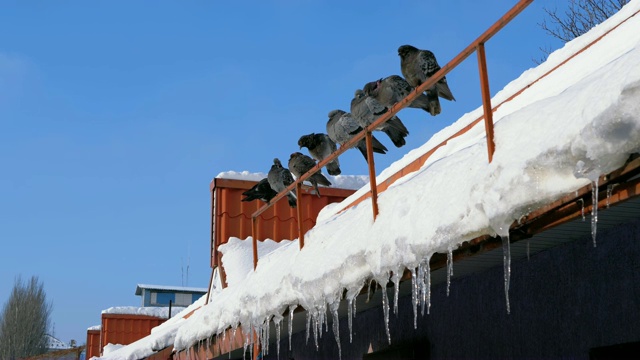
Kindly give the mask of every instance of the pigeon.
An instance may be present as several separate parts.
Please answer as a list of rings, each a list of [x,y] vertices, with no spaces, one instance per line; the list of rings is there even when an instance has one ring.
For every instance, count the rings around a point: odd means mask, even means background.
[[[362,129],[350,113],[337,109],[329,112],[328,115],[329,119],[326,126],[328,136],[335,142],[341,146],[350,140],[355,134],[359,133]],[[388,150],[380,141],[372,135],[372,143],[373,151],[384,155]],[[364,138],[359,141],[355,145],[367,161],[366,141]]]
[[[252,201],[257,199],[267,203],[269,203],[271,199],[277,195],[277,192],[273,190],[269,184],[268,180],[269,179],[265,178],[261,180],[251,188],[242,193],[245,197],[241,201],[245,202]]]
[[[301,136],[298,142],[301,150],[304,147],[308,148],[310,155],[316,160],[320,162],[337,150],[337,145],[327,134],[319,133],[313,133]],[[339,175],[341,172],[338,158],[337,157],[329,163],[327,163],[326,168],[330,175]]]
[[[351,102],[351,113],[361,127],[364,128],[372,123],[379,118],[379,116],[387,112],[388,108],[379,103],[375,98],[366,95],[363,90],[359,89],[355,91],[354,97]],[[397,116],[394,116],[386,122],[377,127],[376,129],[385,132],[393,142],[395,146],[399,148],[406,144],[405,137],[409,134],[408,130]]]
[[[431,51],[418,49],[410,45],[403,45],[398,48],[398,54],[401,59],[401,72],[409,84],[414,87],[417,87],[437,72],[440,68],[434,55]],[[435,94],[449,101],[456,101],[449,87],[445,76],[440,79],[427,93],[431,92],[433,97]]]
[[[275,158],[273,161],[274,163],[271,167],[267,177],[270,187],[277,193],[281,192],[294,182],[293,176],[289,170],[283,167],[279,159]],[[297,198],[294,190],[287,193],[288,202],[291,207],[295,208],[297,204]]]
[[[303,154],[299,152],[295,152],[290,155],[288,165],[292,173],[298,178],[299,178],[310,170],[316,165],[316,161],[310,157]],[[328,179],[319,171],[316,172],[309,177],[305,180],[309,182],[314,186],[317,196],[320,197],[320,193],[318,188],[318,184],[326,186],[332,186]]]
[[[367,83],[363,89],[365,94],[374,98],[383,105],[389,108],[409,95],[415,89],[405,79],[397,75],[391,75],[391,76]],[[428,112],[433,116],[438,115],[441,111],[439,100],[437,96],[429,96],[421,93],[412,103],[408,105],[409,107],[422,109]]]

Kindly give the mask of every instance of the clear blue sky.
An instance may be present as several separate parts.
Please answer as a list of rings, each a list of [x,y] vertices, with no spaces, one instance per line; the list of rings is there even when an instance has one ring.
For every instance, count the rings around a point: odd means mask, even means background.
[[[100,311],[113,306],[139,305],[140,299],[133,294],[137,283],[183,285],[182,269],[190,258],[189,286],[207,287],[209,279],[209,182],[221,171],[267,172],[275,156],[285,161],[297,149],[298,136],[312,132],[324,132],[328,111],[338,108],[348,110],[354,90],[370,81],[400,72],[397,46],[408,44],[432,50],[443,66],[510,8],[517,1],[291,1],[232,2],[212,1],[75,1],[57,2],[0,0],[0,303],[7,301],[15,276],[39,276],[53,305],[52,320],[57,338],[85,343],[87,327],[100,324]],[[532,59],[541,57],[540,47],[557,48],[561,45],[536,25],[544,19],[543,7],[563,6],[563,1],[537,0],[486,45],[492,94],[534,64]],[[435,118],[416,109],[405,109],[399,114],[411,132],[403,149],[395,149],[383,133],[378,138],[392,151],[375,159],[378,173],[405,153],[427,141],[432,134],[481,104],[476,59],[474,54],[447,77],[457,102],[443,102],[443,113]],[[366,174],[365,162],[355,149],[342,155],[343,174]]]

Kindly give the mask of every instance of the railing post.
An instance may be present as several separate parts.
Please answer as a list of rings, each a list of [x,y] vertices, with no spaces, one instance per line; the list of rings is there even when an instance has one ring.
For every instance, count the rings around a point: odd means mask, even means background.
[[[252,240],[253,260],[253,264],[254,270],[256,269],[258,260],[257,238],[257,217],[253,216],[255,217],[252,217]]]
[[[477,45],[476,50],[478,58],[478,63],[480,79],[480,85],[481,89],[484,113],[485,127],[487,142],[489,164],[492,160],[495,149],[493,123],[491,101],[488,76],[484,43],[480,41]]]
[[[375,222],[378,213],[377,194],[377,187],[375,169],[374,158],[372,144],[372,135],[370,131],[366,131],[366,143],[368,163],[369,173],[369,177],[372,199],[373,218]]]
[[[301,250],[304,246],[303,220],[302,213],[302,200],[301,202],[302,194],[302,183],[298,182],[296,185],[297,211],[297,218],[299,238],[299,247]]]

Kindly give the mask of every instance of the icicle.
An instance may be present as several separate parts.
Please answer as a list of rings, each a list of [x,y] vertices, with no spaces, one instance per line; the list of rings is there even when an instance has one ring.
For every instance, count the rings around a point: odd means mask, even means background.
[[[314,324],[313,329],[315,346],[317,351],[319,350],[318,337],[318,332],[322,333],[321,332],[321,328],[320,322],[318,318],[320,317],[319,314],[318,310],[316,308],[316,313],[312,316],[313,318]],[[320,331],[318,331],[319,329],[320,327]]]
[[[249,342],[249,333],[245,333],[244,328],[244,326],[242,329],[244,337],[243,348],[243,360],[245,359],[245,355],[247,351],[247,349]],[[250,331],[249,329],[248,331]]]
[[[292,335],[293,321],[294,311],[297,307],[297,305],[290,305],[289,308],[289,321],[288,325],[289,341],[289,351],[291,351],[291,341]]]
[[[584,199],[581,198],[577,200],[581,203],[581,211],[582,221],[585,221],[586,217],[585,218],[584,205]]]
[[[311,310],[307,310],[306,323],[306,344],[308,344],[308,342],[310,335],[311,316]]]
[[[425,273],[424,262],[423,262],[419,264],[417,277],[418,289],[419,293],[418,297],[417,302],[421,307],[421,315],[424,316],[425,305],[426,299],[425,283],[424,281]]]
[[[372,279],[369,281],[367,293],[367,298],[366,302],[368,303],[370,299],[370,294],[371,290],[374,280]],[[374,291],[375,293],[375,288]]]
[[[412,279],[412,289],[411,287],[412,293],[411,292],[413,309],[414,321],[414,329],[417,329],[417,316],[418,294],[418,290],[417,277],[416,272],[417,274],[417,269],[412,267],[411,271]]]
[[[453,275],[453,265],[452,248],[450,247],[448,248],[447,261],[447,297],[449,296],[450,290],[450,280]]]
[[[592,230],[593,246],[596,247],[596,234],[597,230],[598,212],[598,180],[596,179],[592,184],[592,194],[593,198],[592,203],[591,226]]]
[[[510,314],[509,292],[510,282],[510,276],[511,272],[510,265],[511,261],[510,246],[510,240],[508,234],[505,236],[501,236],[502,241],[503,253],[504,278],[505,296],[507,313]]]
[[[364,280],[360,284],[348,289],[347,288],[346,297],[348,305],[348,318],[349,332],[350,344],[352,341],[352,332],[353,318],[355,318],[356,312],[356,306],[357,296],[362,290],[364,286]]]
[[[431,303],[430,302],[431,290],[430,267],[429,262],[430,264],[430,258],[426,261],[424,273],[425,272],[424,276],[425,286],[426,292],[425,297],[427,312],[427,314],[430,314],[430,307]]]
[[[347,303],[348,309],[347,308],[348,314],[348,320],[349,336],[349,340],[351,344],[352,342],[352,332],[353,314],[352,303],[354,302],[353,299],[347,299]]]
[[[282,317],[278,317],[275,321],[276,334],[277,354],[277,359],[279,359],[280,344],[281,336],[280,326],[282,321]]]
[[[340,302],[339,297],[337,300],[330,304],[330,309],[332,313],[333,321],[333,330],[335,338],[337,343],[339,355],[339,359],[341,359],[341,346],[339,332],[339,317],[338,313],[339,303]]]
[[[255,344],[257,340],[258,339],[254,339],[255,328],[252,325],[251,330],[253,331],[250,331],[251,340],[250,347],[250,359],[253,359],[254,357],[253,352]]]
[[[383,309],[385,328],[389,344],[391,344],[391,340],[389,328],[389,302],[387,294],[387,286],[389,274],[385,274],[380,278],[376,280],[380,284],[382,291],[382,297]]]
[[[270,339],[269,340],[270,332],[270,328],[271,318],[269,317],[268,316],[263,327],[264,329],[264,342],[262,348],[264,356],[264,355],[268,355],[269,351],[269,347]]]
[[[326,306],[323,305],[322,309],[322,313],[324,320],[325,327],[325,331],[328,333],[329,330],[328,317]]]
[[[612,195],[613,190],[618,184],[616,183],[614,184],[609,184],[607,187],[607,198],[606,207],[609,208],[610,206],[610,199]]]
[[[394,271],[392,276],[392,280],[394,284],[394,313],[397,318],[398,314],[398,310],[399,290],[401,276],[403,272],[404,271],[400,270],[398,271]]]

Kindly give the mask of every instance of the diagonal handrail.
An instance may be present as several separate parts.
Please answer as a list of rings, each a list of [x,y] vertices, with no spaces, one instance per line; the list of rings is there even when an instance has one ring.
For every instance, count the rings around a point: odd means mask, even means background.
[[[484,44],[526,8],[534,0],[521,0],[516,4],[490,27],[449,62],[423,83],[414,89],[411,93],[394,105],[387,111],[345,143],[337,150],[317,164],[276,195],[269,203],[264,205],[252,214],[253,228],[253,241],[254,269],[257,264],[257,245],[255,221],[258,216],[269,209],[274,204],[295,188],[298,188],[297,207],[301,206],[301,184],[312,175],[319,171],[327,164],[355,145],[366,136],[369,158],[370,187],[372,194],[374,221],[377,214],[377,196],[373,154],[371,150],[371,132],[379,126],[393,117],[401,110],[410,104],[425,91],[433,86],[440,80],[472,54],[477,51],[484,113],[485,127],[487,134],[488,157],[490,163],[495,149],[493,138],[493,127],[491,101],[489,91]],[[299,235],[300,247],[303,248],[304,240],[301,227],[299,227]]]

